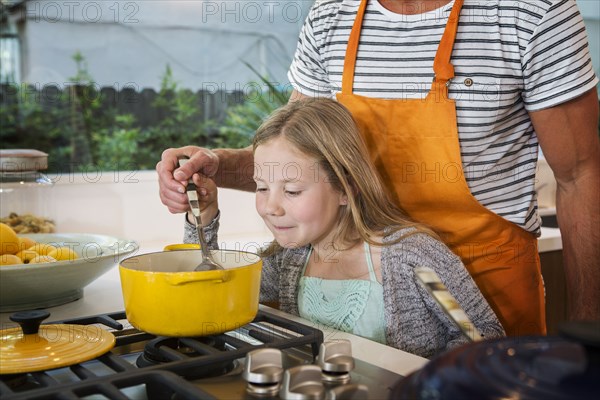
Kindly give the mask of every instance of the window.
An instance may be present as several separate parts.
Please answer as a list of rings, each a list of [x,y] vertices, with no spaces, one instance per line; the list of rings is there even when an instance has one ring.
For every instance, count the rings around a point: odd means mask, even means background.
[[[20,83],[21,80],[20,75],[21,68],[20,59],[20,51],[19,40],[14,22],[11,21],[3,15],[0,18],[1,21],[0,26],[0,83]]]

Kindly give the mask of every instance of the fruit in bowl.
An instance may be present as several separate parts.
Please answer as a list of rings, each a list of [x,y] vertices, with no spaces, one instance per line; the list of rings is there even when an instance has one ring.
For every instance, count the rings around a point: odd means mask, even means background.
[[[7,224],[0,223],[0,265],[32,264],[62,261],[71,261],[80,258],[79,254],[71,248],[63,246],[57,247],[48,243],[38,243],[30,237],[20,235],[16,232]],[[12,257],[13,254],[18,258]]]
[[[51,307],[79,299],[83,296],[83,288],[118,264],[120,260],[135,253],[139,246],[133,241],[102,235],[80,233],[18,234],[15,239],[5,228],[0,227],[0,248],[4,252],[0,256],[0,313]],[[25,250],[19,246],[23,238],[29,247]],[[16,242],[18,247],[13,246]]]

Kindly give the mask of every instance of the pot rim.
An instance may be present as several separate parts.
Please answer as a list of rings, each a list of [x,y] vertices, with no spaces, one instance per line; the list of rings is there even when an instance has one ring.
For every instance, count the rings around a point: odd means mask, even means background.
[[[152,271],[133,268],[132,266],[123,265],[130,261],[137,259],[136,263],[139,263],[141,258],[146,258],[154,256],[158,254],[171,254],[170,258],[173,257],[179,252],[195,252],[201,255],[202,251],[199,249],[183,249],[179,250],[175,250],[157,251],[148,253],[133,255],[122,260],[118,264],[119,269],[130,271],[133,273],[138,273],[149,274],[159,276],[170,276],[174,274],[209,274],[216,271]],[[222,253],[224,252],[250,255],[253,259],[249,260],[243,265],[229,267],[225,267],[225,271],[231,271],[257,267],[261,267],[262,258],[259,254],[252,252],[240,250],[224,249],[209,250],[214,253]],[[202,259],[199,255],[198,260]]]

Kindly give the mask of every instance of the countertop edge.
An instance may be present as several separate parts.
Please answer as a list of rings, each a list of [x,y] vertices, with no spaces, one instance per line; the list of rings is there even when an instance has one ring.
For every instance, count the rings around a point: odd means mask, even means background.
[[[555,228],[541,227],[541,235],[538,239],[538,252],[543,253],[543,252],[558,251],[562,250],[562,242],[560,230],[559,228]]]

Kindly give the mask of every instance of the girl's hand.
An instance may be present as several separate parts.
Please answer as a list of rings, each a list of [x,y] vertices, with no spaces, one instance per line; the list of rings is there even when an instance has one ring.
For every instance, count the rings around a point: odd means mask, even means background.
[[[206,176],[195,173],[192,177],[193,181],[197,188],[198,197],[201,214],[202,225],[206,226],[210,224],[216,216],[218,212],[218,190],[214,181]],[[189,210],[188,213],[188,221],[192,221],[195,219]]]

